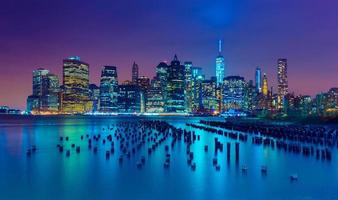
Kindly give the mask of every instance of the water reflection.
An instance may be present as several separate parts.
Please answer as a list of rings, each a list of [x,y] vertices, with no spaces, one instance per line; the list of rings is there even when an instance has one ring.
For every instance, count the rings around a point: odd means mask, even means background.
[[[208,133],[188,126],[187,130],[195,131],[201,137],[190,148],[194,155],[194,161],[197,167],[194,172],[187,163],[186,144],[178,142],[171,151],[171,167],[167,170],[163,169],[165,154],[164,145],[170,145],[170,139],[149,156],[145,148],[138,152],[129,159],[125,159],[122,165],[118,164],[119,149],[115,148],[116,152],[107,161],[105,154],[110,146],[98,144],[98,151],[95,155],[92,149],[88,149],[88,141],[79,139],[81,135],[95,135],[99,133],[104,134],[103,127],[123,121],[137,121],[141,118],[115,118],[71,117],[63,118],[54,117],[47,118],[1,119],[0,124],[0,195],[1,199],[72,199],[116,198],[123,199],[222,199],[226,197],[233,199],[254,197],[260,199],[303,197],[318,198],[337,198],[337,191],[334,183],[338,182],[337,151],[333,151],[333,158],[331,162],[327,162],[292,154],[286,152],[251,144],[250,140],[246,143],[240,143],[239,163],[235,163],[235,140]],[[223,152],[218,152],[217,157],[220,168],[218,172],[211,161],[215,157],[213,144],[215,136],[224,146]],[[185,127],[186,122],[198,122],[199,118],[187,118],[162,118],[178,127]],[[67,157],[57,151],[56,146],[59,142],[59,138],[69,136],[69,141],[65,146],[65,150],[70,150],[71,156]],[[26,150],[32,145],[37,145],[38,152],[29,158],[26,157]],[[137,169],[136,164],[142,156],[146,156],[145,166],[141,169]],[[299,182],[290,183],[289,175],[293,173],[299,173]],[[231,158],[227,162],[226,142],[231,142]],[[82,151],[78,154],[71,146],[72,142],[80,146]],[[266,176],[262,176],[261,165],[266,165],[268,170]],[[247,172],[243,173],[241,169],[243,165],[248,167]],[[204,151],[204,145],[208,145],[208,152]]]

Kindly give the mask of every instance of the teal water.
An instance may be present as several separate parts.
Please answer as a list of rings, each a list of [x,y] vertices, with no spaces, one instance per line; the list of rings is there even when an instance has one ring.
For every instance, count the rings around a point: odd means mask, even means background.
[[[261,146],[252,145],[250,139],[245,143],[240,143],[240,157],[239,164],[235,164],[234,144],[233,140],[188,127],[187,130],[193,130],[202,137],[190,147],[194,154],[197,167],[195,172],[187,165],[186,146],[183,142],[179,142],[171,152],[172,156],[170,169],[164,169],[163,164],[165,157],[164,143],[154,154],[147,156],[145,147],[129,159],[125,159],[121,166],[118,161],[119,151],[106,160],[105,153],[109,146],[100,143],[97,154],[87,148],[87,141],[81,141],[80,135],[102,133],[102,128],[124,121],[135,122],[142,119],[152,119],[165,120],[175,126],[184,128],[186,122],[195,123],[204,118],[172,117],[151,117],[147,118],[131,117],[83,117],[79,116],[67,117],[0,116],[0,199],[338,199],[338,155],[337,149],[332,149],[332,161],[317,160],[313,157],[307,157]],[[226,151],[218,154],[218,161],[221,167],[220,171],[216,171],[212,164],[213,154],[212,147],[215,137],[219,137],[220,142],[232,142],[232,154],[230,164],[226,160]],[[66,149],[71,149],[70,144],[75,143],[81,146],[81,153],[77,154],[72,149],[70,157],[59,153],[56,147],[60,136],[69,136],[69,141],[66,145]],[[26,150],[32,145],[36,145],[38,149],[36,153],[30,157],[26,157]],[[136,163],[144,154],[146,158],[145,166],[141,169],[136,168]],[[299,181],[290,182],[289,176],[294,173],[298,173]],[[268,170],[267,176],[263,176],[260,170],[262,165],[266,165]],[[241,165],[246,165],[249,169],[244,175],[241,171]],[[204,153],[204,145],[209,145],[209,151]],[[217,118],[211,120],[223,120]]]

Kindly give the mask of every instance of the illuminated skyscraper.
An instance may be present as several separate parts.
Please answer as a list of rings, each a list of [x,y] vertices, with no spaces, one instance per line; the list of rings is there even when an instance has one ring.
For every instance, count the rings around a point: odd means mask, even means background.
[[[83,113],[88,112],[92,110],[92,103],[89,98],[89,65],[86,63],[81,61],[79,56],[71,57],[63,60],[63,82],[64,90],[63,99],[62,104],[63,102],[62,108],[64,113]]]
[[[115,66],[104,66],[101,73],[100,88],[100,104],[99,102],[100,108],[100,112],[110,113],[113,112],[118,112],[118,104],[117,106],[119,90],[118,85],[118,78],[117,71]]]
[[[163,98],[164,105],[166,104],[167,98],[167,92],[168,74],[168,66],[165,62],[161,62],[156,68],[156,78],[160,83],[161,90],[162,92],[161,94]]]
[[[93,105],[92,112],[96,112],[99,111],[99,106],[100,92],[100,88],[95,84],[90,84],[89,87],[89,95],[90,99],[93,103]]]
[[[263,84],[262,91],[264,96],[267,96],[268,94],[268,81],[265,73],[264,72],[263,79]]]
[[[192,112],[193,96],[193,92],[192,87],[193,83],[192,76],[192,62],[186,62],[184,63],[185,69],[185,83],[186,87],[185,91],[186,103],[186,111],[188,112]]]
[[[123,113],[139,113],[141,110],[141,94],[139,90],[139,86],[138,86],[134,84],[130,84],[126,83],[118,86],[119,93],[118,98],[118,112]]]
[[[137,83],[137,81],[139,77],[139,69],[138,65],[134,62],[132,68],[132,82],[135,86]]]
[[[147,95],[148,91],[150,87],[150,79],[148,77],[144,76],[140,76],[137,80],[137,84],[140,90],[141,104],[141,113],[146,112]]]
[[[216,78],[208,80],[203,80],[201,83],[201,96],[202,102],[201,107],[201,111],[203,111],[203,113],[214,114],[214,112],[218,112],[219,107],[218,109],[219,104],[218,101],[216,94],[216,90],[217,86],[216,82]]]
[[[198,67],[192,67],[192,112],[196,113],[199,112],[200,112],[200,108],[202,108],[202,81],[204,80],[204,76],[202,73],[202,68]]]
[[[59,80],[57,76],[53,74],[50,74],[48,70],[40,68],[33,71],[33,90],[32,95],[28,97],[27,102],[27,111],[35,114],[39,114],[46,113],[44,114],[53,113],[57,113],[59,110]]]
[[[185,69],[183,65],[181,65],[176,55],[175,55],[173,60],[168,68],[168,74],[167,95],[167,100],[165,106],[165,111],[168,112],[172,112],[181,113],[185,112],[185,93],[184,95],[185,87]]]
[[[284,98],[288,93],[288,87],[287,70],[287,59],[278,59],[278,67],[277,72],[278,72],[277,76],[278,82],[278,92],[277,90],[278,97],[277,101],[278,105],[278,109],[282,109],[283,108],[283,104]]]
[[[218,86],[223,83],[223,80],[225,76],[225,63],[224,58],[221,53],[222,53],[222,43],[220,39],[219,42],[219,54],[216,58],[216,72],[217,84]]]
[[[156,78],[152,79],[150,88],[149,88],[147,93],[146,112],[151,113],[160,113],[164,112],[164,101],[162,91],[161,84],[160,80],[155,77]]]
[[[43,79],[49,72],[50,71],[42,68],[40,68],[38,69],[33,71],[33,90],[32,95],[37,96],[42,96],[43,92]]]
[[[245,105],[246,103],[245,101],[247,84],[244,79],[243,77],[237,76],[229,76],[224,79],[222,96],[223,94],[223,108],[226,112],[230,109],[238,110],[242,110],[245,109]]]
[[[262,88],[261,75],[261,69],[258,67],[257,66],[255,73],[255,79],[256,83],[255,81],[256,91],[257,93],[261,93],[262,92]]]
[[[252,80],[249,80],[248,85],[247,83],[247,88],[245,98],[245,104],[246,104],[245,106],[247,110],[251,112],[254,108],[255,110],[255,101],[254,103],[257,94],[256,89],[256,87],[254,85]]]
[[[149,77],[145,76],[140,76],[137,80],[137,84],[140,88],[141,89],[145,92],[149,89],[150,85],[150,81]]]

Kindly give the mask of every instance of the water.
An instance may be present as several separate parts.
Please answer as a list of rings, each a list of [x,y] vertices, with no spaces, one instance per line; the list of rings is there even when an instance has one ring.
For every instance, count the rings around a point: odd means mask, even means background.
[[[118,162],[118,151],[107,161],[104,155],[109,145],[100,145],[96,155],[88,149],[86,141],[80,141],[80,135],[100,133],[109,124],[114,124],[121,121],[134,121],[142,119],[135,117],[83,117],[79,116],[67,117],[48,117],[0,116],[0,199],[338,199],[338,153],[336,149],[332,150],[332,162],[317,160],[313,157],[305,157],[261,146],[252,145],[250,139],[245,143],[240,143],[240,159],[239,164],[235,164],[234,141],[230,139],[219,137],[221,142],[232,141],[232,157],[229,165],[226,160],[226,151],[218,155],[218,161],[221,167],[221,171],[216,171],[212,164],[214,136],[203,131],[187,127],[187,129],[194,130],[201,135],[201,140],[194,143],[191,148],[194,153],[197,167],[195,172],[187,165],[186,146],[183,142],[177,144],[171,152],[172,156],[170,169],[166,170],[162,167],[165,159],[164,143],[154,154],[148,156],[145,149],[138,153],[129,160],[125,159],[121,166]],[[60,136],[69,136],[70,140],[66,149],[71,149],[70,143],[81,144],[81,153],[77,155],[73,149],[69,158],[59,153],[56,148]],[[152,117],[158,119],[165,120],[178,127],[185,127],[186,122],[198,122],[201,118],[173,117]],[[146,163],[143,169],[137,169],[136,163],[142,155],[146,155]],[[26,157],[26,149],[35,144],[39,150],[30,157]],[[299,181],[290,182],[289,175],[298,173]],[[268,169],[267,175],[263,176],[260,170],[262,165],[267,165]],[[245,175],[241,171],[242,164],[248,166],[248,171]],[[209,145],[209,152],[204,152],[205,144]],[[217,118],[211,120],[223,120]]]

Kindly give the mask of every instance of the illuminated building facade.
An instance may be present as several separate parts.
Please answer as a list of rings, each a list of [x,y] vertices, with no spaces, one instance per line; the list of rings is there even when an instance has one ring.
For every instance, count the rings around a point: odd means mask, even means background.
[[[146,76],[140,76],[137,80],[137,84],[140,88],[142,90],[146,92],[149,88],[150,86],[150,78],[149,78]]]
[[[204,80],[204,76],[202,73],[202,68],[198,67],[192,67],[192,111],[193,113],[197,113],[200,112],[200,108],[202,107],[202,81]]]
[[[47,112],[58,113],[59,109],[59,79],[56,75],[52,74],[47,74],[47,75],[43,77],[42,82],[43,87],[42,88],[42,96],[41,110]]]
[[[150,87],[150,79],[148,77],[144,76],[140,76],[137,80],[137,84],[140,90],[141,102],[141,111],[142,113],[146,112],[147,95],[148,91]]]
[[[338,88],[331,88],[327,93],[323,94],[322,100],[321,101],[319,105],[322,105],[322,115],[326,117],[337,117],[338,115]]]
[[[46,75],[49,74],[49,70],[41,68],[38,69],[33,71],[33,90],[32,95],[37,96],[42,96],[43,94],[43,89],[44,91],[43,84],[43,80]]]
[[[107,113],[118,112],[118,99],[119,91],[117,70],[115,66],[104,66],[101,72],[100,89],[100,99],[99,103],[100,107],[100,112]]]
[[[141,95],[140,91],[139,86],[132,84],[124,84],[118,86],[118,112],[121,113],[140,113],[141,111]]]
[[[277,93],[278,97],[278,109],[282,109],[283,107],[284,98],[288,93],[288,87],[287,68],[287,59],[278,59],[277,77],[278,85],[278,89]]]
[[[32,95],[27,98],[27,112],[35,114],[55,114],[59,112],[59,80],[57,76],[53,74],[49,73],[49,71],[45,69],[40,68],[33,71],[33,90]]]
[[[246,91],[245,100],[245,109],[250,112],[251,112],[255,109],[256,109],[255,101],[258,93],[256,91],[257,87],[255,86],[254,85],[252,80],[251,79],[248,83]]]
[[[132,68],[132,82],[135,86],[136,85],[139,77],[139,67],[134,61]]]
[[[185,69],[185,82],[186,88],[185,88],[186,106],[186,111],[190,113],[191,111],[192,113],[193,105],[193,90],[192,85],[193,87],[192,68],[192,62],[186,62],[184,63]]]
[[[167,98],[165,106],[165,112],[167,112],[172,113],[170,112],[179,113],[184,113],[185,111],[185,80],[185,69],[183,65],[181,65],[176,55],[175,55],[173,60],[168,68],[168,74],[167,95],[166,99]]]
[[[263,77],[263,81],[262,92],[264,96],[268,96],[268,82],[266,74],[264,73]]]
[[[256,91],[257,93],[261,93],[262,91],[262,84],[261,80],[262,82],[261,75],[261,69],[258,67],[257,66],[255,73],[255,81]]]
[[[92,103],[89,99],[89,65],[86,63],[81,61],[79,57],[75,56],[76,57],[70,57],[63,60],[63,85],[64,87],[62,104],[62,112],[70,114],[73,113],[84,113],[92,111]]]
[[[244,79],[243,77],[237,76],[229,76],[224,79],[223,86],[222,94],[223,98],[223,111],[227,111],[231,109],[236,110],[241,110],[245,109],[245,99],[247,84]]]
[[[99,106],[100,92],[100,88],[95,84],[90,84],[89,87],[89,97],[90,99],[93,103],[92,111],[90,112],[98,112],[99,110]]]
[[[168,67],[169,67],[165,62],[158,63],[160,64],[156,66],[156,79],[158,79],[160,83],[162,93],[164,104],[166,104],[167,96],[167,92],[168,74]]]
[[[164,104],[165,106],[164,98],[162,92],[161,84],[160,80],[155,77],[156,78],[152,79],[150,88],[148,89],[147,96],[146,108],[146,112],[151,113],[163,113],[164,111]]]
[[[216,96],[217,82],[216,78],[212,78],[211,80],[206,80],[202,81],[201,86],[201,97],[202,101],[201,108],[200,110],[204,113],[212,114],[216,112],[218,112],[219,108],[218,106],[219,106],[218,100]]]
[[[222,55],[222,43],[220,39],[219,42],[219,54],[216,58],[216,72],[217,84],[218,86],[222,84],[223,82],[223,80],[225,76],[225,61],[223,56]]]

